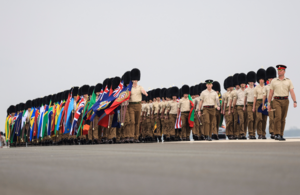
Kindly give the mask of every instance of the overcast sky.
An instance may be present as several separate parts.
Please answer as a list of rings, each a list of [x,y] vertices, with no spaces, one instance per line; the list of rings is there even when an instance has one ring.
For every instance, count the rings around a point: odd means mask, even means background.
[[[214,0],[210,1],[186,0],[116,1],[91,1],[25,0],[1,0],[0,5],[0,77],[1,81],[0,130],[4,131],[4,126],[7,108],[11,105],[58,92],[85,84],[94,85],[109,77],[120,76],[126,71],[138,67],[141,71],[141,79],[140,84],[146,89],[186,84],[193,85],[209,78],[219,81],[223,87],[223,81],[227,76],[242,72],[255,71],[282,63],[288,66],[286,76],[292,80],[299,103],[300,91],[297,87],[300,81],[299,71],[300,53],[300,0],[253,0],[249,1],[233,0]],[[299,119],[299,108],[294,109],[291,101],[285,129],[300,128]]]

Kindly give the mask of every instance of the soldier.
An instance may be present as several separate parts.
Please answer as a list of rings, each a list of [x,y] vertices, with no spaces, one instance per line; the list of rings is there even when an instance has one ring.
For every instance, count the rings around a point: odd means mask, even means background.
[[[266,139],[266,129],[267,115],[262,114],[262,112],[259,112],[258,109],[261,106],[265,104],[262,102],[263,98],[264,88],[265,85],[264,84],[266,80],[266,74],[264,69],[259,69],[257,72],[257,82],[260,84],[256,86],[254,90],[254,95],[253,112],[257,113],[256,114],[255,127],[256,131],[257,129],[258,139]]]
[[[175,126],[177,115],[177,111],[178,105],[177,98],[179,90],[178,87],[172,87],[170,91],[170,95],[172,99],[173,100],[168,101],[167,105],[168,109],[167,114],[168,112],[169,129],[170,139],[171,141],[175,141],[176,135],[177,133],[179,136],[179,132],[176,133]]]
[[[277,77],[276,73],[276,69],[273,67],[269,67],[266,71],[266,75],[269,82],[268,85],[265,86],[263,96],[263,102],[267,101],[266,100],[269,96],[270,89],[270,85],[273,79]],[[272,111],[268,113],[269,115],[269,129],[270,137],[271,139],[275,139],[274,130],[275,127],[274,126],[275,118],[274,111]],[[274,97],[273,97],[270,104],[271,104],[271,108],[273,104]],[[262,107],[263,111],[265,109],[264,106]]]
[[[249,85],[250,86],[246,89],[244,103],[244,109],[245,111],[247,105],[248,126],[248,129],[249,139],[256,139],[254,126],[255,122],[255,112],[253,111],[254,93],[254,85],[256,78],[256,73],[252,71],[249,71],[247,75],[247,81]]]
[[[199,118],[198,114],[197,114],[199,110],[198,106],[199,100],[200,102],[199,96],[200,98],[200,93],[201,89],[200,88],[200,83],[199,85],[195,85],[194,90],[194,97],[193,101],[194,105],[194,109],[196,114],[194,114],[194,119],[193,136],[194,136],[193,139],[195,140],[199,140],[201,135],[200,130],[200,125]]]
[[[226,107],[225,110],[226,128],[226,133],[229,139],[232,140],[237,138],[234,137],[233,126],[233,115],[231,111],[232,107],[230,104],[230,96],[233,90],[234,85],[233,82],[233,77],[231,76],[229,76],[226,81],[226,85],[228,89],[228,93],[227,91],[225,98],[224,96],[224,103]]]
[[[110,123],[108,129],[108,134],[107,139],[108,137],[108,143],[110,143],[111,144],[116,142],[116,135],[117,127],[119,130],[120,126],[120,123],[118,121],[118,110],[116,110],[114,114],[110,115]],[[121,78],[119,77],[115,77],[114,79],[113,77],[111,84],[111,88],[112,92],[117,89],[121,81]]]
[[[32,102],[33,101],[29,100],[25,103],[25,109],[26,111],[24,116],[25,118],[25,124],[23,126],[21,137],[21,141],[23,144],[24,146],[28,141],[28,136],[30,132],[30,118],[31,114]]]
[[[159,139],[160,141],[161,137],[161,121],[159,115],[159,111],[160,95],[160,91],[162,90],[158,89],[155,89],[155,95],[154,97],[155,99],[152,105],[153,107],[153,120],[154,118],[153,122],[154,134],[155,140]]]
[[[239,125],[238,123],[236,124],[237,128],[237,132],[236,135],[238,138],[239,139],[247,139],[245,135],[246,135],[245,128],[246,111],[244,108],[245,93],[246,93],[245,89],[246,85],[246,75],[243,73],[242,73],[238,75],[238,83],[240,87],[240,89],[234,91],[231,96],[230,99],[230,105],[233,101],[233,110],[234,114],[236,112],[237,114],[236,119],[240,120],[239,121]]]
[[[121,137],[123,137],[123,139],[121,138],[120,142],[123,143],[129,143],[130,141],[129,133],[130,129],[130,119],[128,109],[128,105],[129,101],[126,101],[122,103],[121,108],[121,115],[122,121],[120,122],[124,124],[123,125],[121,128]],[[132,72],[128,71],[127,72],[126,71],[122,77],[123,83],[124,81],[124,86],[128,86],[130,82],[131,78],[131,73]]]
[[[166,88],[162,88],[164,89],[161,89],[160,96],[161,101],[159,103],[159,115],[161,123],[161,133],[164,137],[164,141],[165,140],[166,134],[166,129],[165,118],[164,114],[166,105],[165,94],[166,96]]]
[[[153,132],[154,126],[153,109],[153,100],[155,95],[155,91],[153,90],[152,90],[148,92],[149,96],[148,95],[149,102],[148,106],[147,119],[148,123],[149,121],[148,126],[148,141],[155,141]]]
[[[234,73],[233,79],[233,83],[235,88],[230,95],[229,99],[231,99],[230,105],[232,113],[233,119],[233,137],[234,139],[238,139],[239,135],[238,128],[238,122],[239,120],[237,110],[232,103],[233,103],[233,96],[237,95],[236,94],[236,90],[237,92],[240,88],[240,86],[238,82],[238,78],[239,74],[237,72],[235,75]]]
[[[181,137],[183,141],[189,141],[190,128],[189,123],[189,115],[191,108],[191,104],[189,98],[188,100],[188,96],[190,92],[190,88],[188,85],[184,85],[183,84],[182,89],[183,98],[181,98],[178,105],[177,118],[178,118],[180,112],[181,112],[182,128]]]
[[[199,135],[200,133],[200,137],[199,140],[202,141],[206,140],[205,135],[205,127],[204,123],[203,110],[203,103],[200,109],[199,111],[199,103],[201,99],[200,98],[202,92],[207,88],[205,83],[200,83],[200,89],[201,89],[199,93],[200,95],[198,99],[197,107],[198,107],[198,112],[199,112],[200,110],[201,114],[199,117],[201,123],[199,124],[200,128],[199,128],[200,130]]]
[[[165,113],[164,111],[165,119],[165,127],[166,131],[165,136],[166,134],[166,141],[171,141],[171,128],[173,127],[171,127],[169,114],[170,108],[170,103],[172,99],[171,89],[172,89],[171,87],[166,90],[165,99],[166,99],[165,108]],[[174,135],[175,137],[175,134]]]
[[[84,135],[83,131],[84,121],[82,119],[84,116],[84,109],[80,112],[82,112],[79,118],[77,124],[78,128],[78,132],[80,130],[79,134],[77,135],[78,139],[78,143],[80,144],[84,144],[86,143],[86,139],[87,135]],[[80,95],[81,93],[83,97],[85,102],[85,107],[88,103],[89,97],[88,93],[89,95],[89,90],[90,86],[88,85],[83,85],[81,88],[81,90]]]
[[[284,141],[285,141],[285,138],[283,138],[284,131],[287,113],[288,111],[289,101],[288,97],[290,93],[294,103],[293,105],[295,109],[297,107],[297,103],[293,85],[291,80],[285,77],[286,69],[287,67],[284,65],[277,65],[278,74],[278,78],[273,79],[270,86],[270,92],[268,100],[268,111],[270,112],[272,107],[275,111],[275,128],[274,132],[275,136],[275,140]],[[271,101],[273,97],[274,95],[273,105],[271,108]]]
[[[133,69],[131,72],[132,87],[131,92],[128,109],[129,110],[130,122],[130,134],[131,136],[135,136],[134,138],[136,143],[139,143],[138,137],[139,135],[140,115],[141,111],[141,106],[142,94],[149,96],[142,86],[138,85],[138,81],[140,80],[140,70],[138,69]]]
[[[205,126],[204,131],[205,129],[205,139],[208,141],[212,141],[211,136],[212,136],[213,126],[215,123],[215,109],[220,110],[220,106],[219,97],[217,93],[212,89],[213,85],[212,86],[213,80],[209,79],[205,81],[207,89],[202,92],[200,96],[199,110],[203,105],[204,127]],[[201,112],[199,111],[198,112],[199,116],[201,116]]]
[[[213,126],[213,132],[212,139],[219,140],[218,134],[221,118],[221,109],[217,110],[216,108],[215,117],[215,122]],[[212,89],[217,93],[219,98],[219,103],[222,99],[221,90],[220,83],[217,81],[215,81],[212,83],[213,85]]]

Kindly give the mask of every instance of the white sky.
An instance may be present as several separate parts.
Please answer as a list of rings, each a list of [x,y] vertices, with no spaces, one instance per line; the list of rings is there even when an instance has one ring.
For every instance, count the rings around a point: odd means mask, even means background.
[[[180,86],[184,83],[193,85],[209,78],[219,81],[223,87],[223,81],[227,76],[242,72],[255,71],[262,67],[266,68],[280,63],[288,65],[286,76],[292,80],[295,87],[296,94],[300,103],[300,92],[297,88],[300,80],[299,74],[300,50],[300,27],[299,23],[300,13],[300,0],[254,0],[250,1],[230,0],[216,0],[208,1],[190,0],[180,1],[174,0],[128,1],[73,1],[46,0],[26,1],[17,0],[13,1],[3,0],[0,4],[0,84],[2,94],[0,108],[0,130],[4,130],[6,111],[11,104],[15,104],[39,97],[59,92],[74,86],[80,86],[84,84],[94,85],[108,77],[121,76],[124,72],[133,68],[140,68],[142,77],[140,84],[146,89],[175,85]],[[298,109],[294,109],[291,102],[285,129],[299,127]]]

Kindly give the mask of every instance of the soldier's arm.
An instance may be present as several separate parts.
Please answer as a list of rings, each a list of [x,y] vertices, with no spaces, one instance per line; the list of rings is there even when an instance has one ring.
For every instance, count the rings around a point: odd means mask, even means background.
[[[294,90],[295,89],[290,89],[290,93],[292,98],[294,102],[294,107],[296,108],[297,107],[296,96]]]

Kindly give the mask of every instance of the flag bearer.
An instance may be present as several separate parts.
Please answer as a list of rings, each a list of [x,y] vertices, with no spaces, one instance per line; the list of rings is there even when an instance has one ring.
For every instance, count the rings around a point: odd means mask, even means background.
[[[247,81],[249,85],[248,89],[247,87],[245,94],[244,107],[245,110],[247,107],[248,125],[248,129],[249,139],[256,139],[255,131],[254,127],[255,121],[255,113],[253,109],[254,95],[254,86],[256,75],[256,73],[252,71],[249,71],[247,75]]]
[[[218,134],[221,118],[221,109],[216,109],[214,125],[213,126],[213,132],[212,139],[219,140]],[[215,81],[212,83],[213,85],[212,89],[217,93],[219,98],[219,103],[222,98],[221,91],[220,83],[217,81]]]
[[[256,86],[254,90],[254,96],[253,110],[256,113],[255,126],[256,131],[257,129],[258,139],[266,139],[266,129],[267,115],[265,115],[261,112],[257,112],[259,107],[264,105],[264,103],[263,101],[262,103],[265,84],[264,84],[266,80],[266,73],[264,69],[259,69],[257,72],[257,82],[260,84]]]

